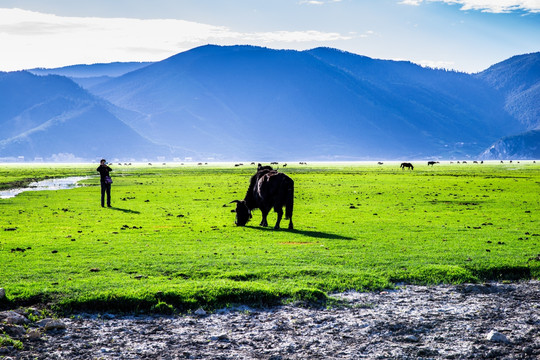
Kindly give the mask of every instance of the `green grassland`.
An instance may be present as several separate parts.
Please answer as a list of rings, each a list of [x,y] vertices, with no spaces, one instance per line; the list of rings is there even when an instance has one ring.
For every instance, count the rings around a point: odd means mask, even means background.
[[[96,310],[101,311],[187,311],[202,306],[207,309],[234,304],[269,305],[291,300],[324,301],[328,293],[349,290],[375,290],[392,287],[400,283],[432,284],[540,278],[540,165],[523,162],[519,164],[442,164],[432,167],[415,163],[414,171],[400,170],[398,165],[322,164],[289,166],[281,169],[295,180],[294,230],[259,228],[260,212],[255,211],[253,220],[245,227],[235,227],[232,201],[244,197],[254,166],[113,166],[113,208],[100,208],[99,178],[84,180],[86,186],[70,190],[26,192],[14,198],[0,200],[0,285],[8,293],[2,307],[41,303],[62,311]],[[96,165],[79,166],[3,166],[0,170],[0,186],[7,187],[49,177],[96,175]],[[269,223],[274,225],[276,214],[271,213]]]

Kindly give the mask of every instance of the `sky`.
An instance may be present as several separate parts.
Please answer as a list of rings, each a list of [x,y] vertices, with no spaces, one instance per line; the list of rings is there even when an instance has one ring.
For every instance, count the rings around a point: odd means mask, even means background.
[[[0,0],[0,71],[13,71],[38,67],[51,68],[79,64],[105,63],[119,61],[159,61],[176,54],[206,44],[229,45],[246,44],[278,49],[304,50],[319,47],[330,47],[374,58],[411,61],[420,65],[472,73],[481,71],[494,64],[516,55],[540,51],[540,0],[227,0]]]

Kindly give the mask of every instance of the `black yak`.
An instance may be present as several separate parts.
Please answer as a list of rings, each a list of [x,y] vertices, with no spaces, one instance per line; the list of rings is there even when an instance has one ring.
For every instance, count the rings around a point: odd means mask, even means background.
[[[269,166],[262,166],[259,164],[256,174],[251,177],[250,184],[244,200],[235,200],[230,203],[236,203],[236,226],[245,226],[252,216],[251,211],[256,208],[260,209],[262,213],[262,220],[259,226],[268,226],[267,216],[272,207],[277,214],[277,221],[274,228],[279,229],[281,220],[283,215],[283,207],[285,207],[285,219],[289,220],[289,229],[293,229],[292,217],[293,213],[294,185],[294,181],[288,176],[273,169]]]
[[[439,162],[437,161],[428,161],[427,165],[430,166],[428,165],[434,166],[434,164],[439,164]]]

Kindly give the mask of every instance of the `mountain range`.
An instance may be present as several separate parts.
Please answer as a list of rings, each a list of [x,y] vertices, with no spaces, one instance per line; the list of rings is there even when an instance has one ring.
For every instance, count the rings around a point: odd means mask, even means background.
[[[122,160],[180,159],[233,161],[310,160],[487,159],[539,158],[540,102],[540,53],[515,56],[476,75],[422,67],[409,62],[374,59],[330,48],[318,48],[306,51],[276,50],[251,46],[218,46],[208,45],[183,52],[156,63],[117,63],[74,66],[56,69],[38,69],[0,74],[0,159],[76,159],[93,160],[103,157]]]

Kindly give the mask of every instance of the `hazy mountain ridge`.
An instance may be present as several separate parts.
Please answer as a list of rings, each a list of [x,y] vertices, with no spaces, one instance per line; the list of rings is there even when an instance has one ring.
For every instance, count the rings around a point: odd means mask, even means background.
[[[506,137],[501,139],[494,144],[483,153],[479,158],[492,159],[540,159],[540,130],[532,130],[522,134]]]
[[[534,158],[539,159],[539,148],[540,140],[538,131],[533,131],[540,129],[540,52],[536,52],[512,57],[487,69],[475,76],[485,81],[498,90],[505,96],[505,110],[523,124],[528,131],[512,136],[505,137],[499,140],[491,146],[481,155],[485,158],[504,159]]]
[[[540,52],[515,56],[500,63],[494,65],[475,76],[485,81],[495,88],[503,93],[505,97],[505,109],[516,118],[530,130],[540,128]]]
[[[42,76],[51,75],[58,75],[68,77],[84,88],[88,88],[109,80],[113,78],[121,76],[129,72],[137,70],[152,64],[152,62],[114,62],[112,63],[102,63],[87,65],[75,65],[58,68],[38,68],[27,70],[33,74]]]
[[[129,72],[137,70],[152,64],[152,62],[115,62],[111,63],[102,63],[86,65],[81,64],[79,65],[74,65],[58,68],[35,68],[26,71],[36,75],[59,75],[72,78],[97,77],[101,76],[116,77],[123,75]]]
[[[12,73],[0,73],[0,106],[3,110],[0,114],[0,158],[7,160],[22,156],[26,159],[42,158],[46,160],[63,158],[82,159],[94,159],[98,157],[111,155],[138,158],[144,157],[146,153],[160,151],[166,153],[165,148],[158,146],[141,136],[111,113],[113,106],[89,93],[67,78],[55,75],[37,76],[27,72],[14,72]]]
[[[130,67],[113,64],[108,71],[107,66],[71,68],[96,75],[85,85],[86,91],[67,78],[16,73],[0,74],[0,95],[7,94],[8,109],[0,115],[0,157],[15,156],[24,149],[24,138],[28,148],[40,148],[30,142],[55,142],[57,129],[83,132],[84,126],[109,129],[109,121],[117,131],[104,145],[113,157],[142,158],[171,157],[224,160],[354,160],[452,158],[499,157],[493,152],[485,151],[501,139],[508,139],[531,128],[538,106],[538,58],[534,56],[523,62],[513,58],[476,75],[424,68],[410,62],[379,60],[328,48],[318,48],[306,51],[276,50],[251,46],[216,46],[208,45],[178,54],[162,61],[146,65],[121,73]],[[93,142],[80,138],[71,147],[82,157],[95,158],[100,146],[87,145]],[[11,93],[4,80],[15,74],[21,77],[12,84],[21,90]],[[64,153],[71,145],[63,139]],[[34,150],[31,156],[45,156]],[[76,118],[80,127],[72,127]],[[518,153],[528,154],[526,147]],[[87,144],[84,150],[79,143]]]

